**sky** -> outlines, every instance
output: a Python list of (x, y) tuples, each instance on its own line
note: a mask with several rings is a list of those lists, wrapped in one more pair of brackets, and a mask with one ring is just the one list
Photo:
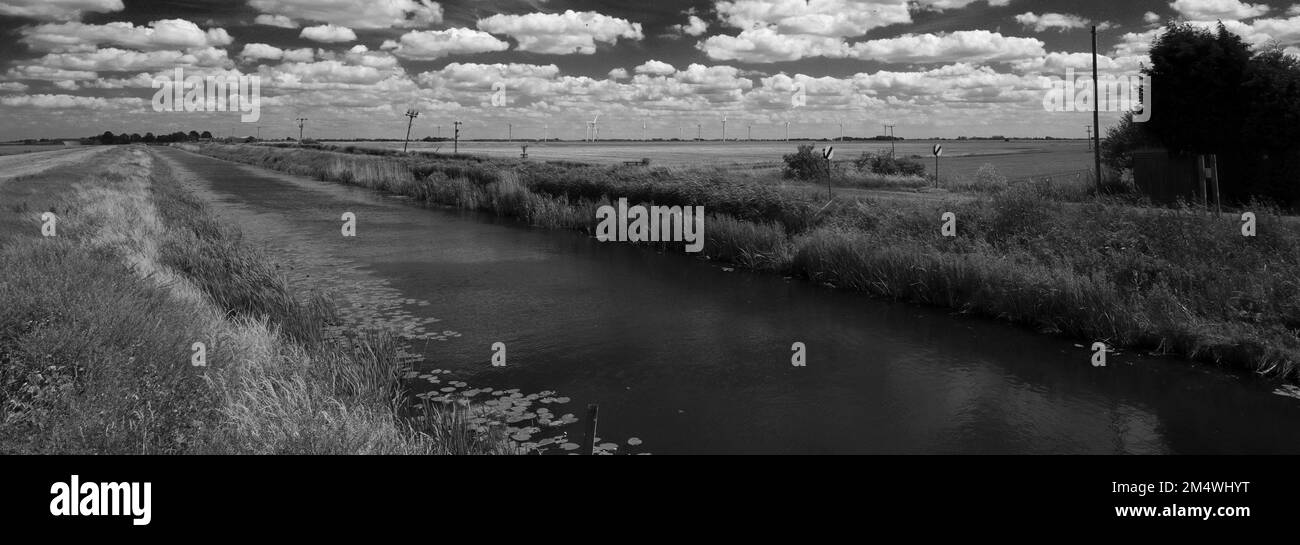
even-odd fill
[[(596, 115), (601, 138), (721, 137), (725, 117), (728, 138), (782, 138), (789, 122), (790, 137), (876, 136), (887, 123), (903, 138), (977, 136), (1084, 137), (1092, 116), (1088, 111), (1048, 111), (1042, 102), (1054, 78), (1091, 70), (1091, 27), (1096, 24), (1102, 75), (1138, 75), (1150, 44), (1165, 23), (1176, 20), (1208, 25), (1221, 21), (1256, 47), (1280, 47), (1300, 55), (1300, 3), (1221, 0), (474, 0), (436, 2), (429, 0), (0, 0), (0, 140), (116, 133), (209, 130), (219, 136), (297, 137), (300, 117), (307, 138), (403, 138), (410, 110), (418, 111), (411, 136), (450, 136), (453, 121), (462, 121), (462, 138), (582, 139)], [(156, 104), (159, 82), (173, 80), (178, 67), (184, 76), (256, 77), (259, 119), (245, 121), (238, 111), (192, 111)], [(1119, 114), (1103, 112), (1102, 126), (1111, 125)]]

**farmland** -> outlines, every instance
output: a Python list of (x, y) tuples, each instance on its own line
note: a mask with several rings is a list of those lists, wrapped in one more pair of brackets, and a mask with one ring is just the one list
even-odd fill
[(77, 146), (67, 146), (60, 144), (44, 144), (34, 145), (12, 144), (0, 144), (0, 156), (23, 154), (59, 150), (72, 148)]
[[(890, 149), (890, 142), (870, 141), (828, 142), (827, 141), (787, 141), (737, 142), (626, 142), (536, 142), (462, 141), (459, 146), (460, 153), (493, 157), (519, 157), (522, 145), (528, 145), (528, 158), (541, 161), (561, 160), (597, 164), (612, 164), (649, 159), (651, 165), (664, 166), (712, 165), (757, 168), (778, 167), (782, 156), (792, 152), (800, 144), (835, 147), (836, 162), (849, 162), (864, 152), (887, 153)], [(931, 149), (935, 143), (944, 145), (940, 168), (943, 177), (971, 177), (983, 164), (993, 164), (1001, 174), (1011, 179), (1048, 176), (1079, 172), (1091, 168), (1092, 155), (1084, 141), (1039, 140), (999, 141), (919, 141), (896, 141), (895, 154), (899, 156), (920, 156), (926, 159), (927, 168), (933, 168)], [(411, 142), (410, 151), (450, 153), (454, 147), (451, 142)], [(402, 142), (330, 142), (335, 145), (394, 149), (401, 149)]]

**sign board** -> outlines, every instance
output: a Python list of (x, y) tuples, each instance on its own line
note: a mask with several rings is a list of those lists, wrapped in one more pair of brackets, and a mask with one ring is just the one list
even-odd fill
[(832, 147), (826, 147), (828, 148), (823, 148), (822, 153), (823, 157), (827, 160), (833, 160), (834, 148)]
[(936, 144), (933, 148), (933, 155), (937, 157), (941, 155), (943, 147), (940, 145)]

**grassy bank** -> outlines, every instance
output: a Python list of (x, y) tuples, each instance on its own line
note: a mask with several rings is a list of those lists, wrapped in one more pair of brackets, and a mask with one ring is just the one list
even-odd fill
[[(706, 255), (747, 267), (795, 275), (830, 285), (997, 318), (1088, 341), (1103, 341), (1113, 346), (1147, 349), (1295, 380), (1300, 353), (1300, 228), (1266, 208), (1258, 207), (1258, 237), (1243, 237), (1234, 218), (1216, 219), (1189, 210), (1142, 208), (1112, 199), (1076, 204), (1078, 190), (1040, 183), (1004, 184), (991, 175), (971, 199), (878, 199), (841, 197), (827, 204), (824, 189), (801, 184), (785, 184), (715, 169), (629, 168), (420, 156), (377, 156), (270, 147), (209, 145), (191, 148), (205, 154), (288, 172), (410, 196), (425, 201), (494, 212), (544, 227), (594, 230), (595, 208), (625, 196), (629, 201), (670, 205), (703, 205), (713, 214), (706, 226)], [(956, 214), (958, 236), (941, 237), (942, 214)]]
[[(474, 435), (454, 413), (435, 412), (421, 419), (401, 417), (401, 366), (393, 340), (379, 334), (332, 341), (321, 333), (333, 315), (329, 304), (288, 284), (268, 258), (241, 241), (239, 233), (219, 223), (202, 204), (186, 194), (162, 163), (143, 148), (123, 146), (89, 164), (63, 167), (0, 184), (0, 321), (0, 450), (9, 453), (288, 453), (321, 454), (388, 453), (414, 454), (507, 452), (514, 449), (499, 437)], [(57, 237), (41, 237), (40, 212), (57, 213)], [(206, 366), (193, 366), (194, 343), (204, 343)]]

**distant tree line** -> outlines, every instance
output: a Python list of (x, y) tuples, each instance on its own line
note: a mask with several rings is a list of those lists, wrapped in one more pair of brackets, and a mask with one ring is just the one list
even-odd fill
[(1151, 119), (1145, 123), (1134, 123), (1130, 113), (1108, 131), (1100, 149), (1107, 164), (1116, 169), (1132, 168), (1132, 151), (1155, 145), (1180, 154), (1217, 154), (1224, 200), (1243, 202), (1262, 196), (1283, 206), (1300, 206), (1300, 74), (1300, 59), (1286, 54), (1275, 44), (1252, 50), (1241, 37), (1227, 30), (1221, 22), (1215, 31), (1188, 23), (1170, 23), (1152, 45), (1149, 65), (1143, 73), (1151, 79)]
[(199, 132), (192, 130), (187, 133), (180, 131), (168, 134), (156, 135), (149, 131), (143, 135), (136, 133), (129, 134), (125, 133), (115, 134), (109, 130), (96, 137), (91, 137), (92, 142), (104, 145), (139, 143), (165, 143), (198, 141), (202, 139), (213, 139), (212, 133), (208, 131)]

